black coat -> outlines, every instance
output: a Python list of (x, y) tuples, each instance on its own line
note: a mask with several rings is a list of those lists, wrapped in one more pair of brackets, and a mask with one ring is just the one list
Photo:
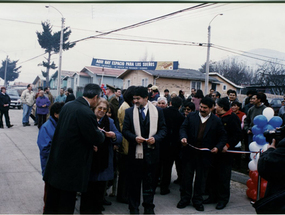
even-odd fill
[(227, 144), (229, 145), (229, 149), (232, 150), (238, 143), (238, 142), (242, 140), (242, 135), (241, 124), (240, 120), (236, 114), (230, 111), (229, 111), (220, 117), (221, 120), (227, 133)]
[(265, 197), (273, 194), (277, 192), (285, 189), (285, 138), (278, 143), (276, 149), (272, 148), (270, 148), (261, 154), (261, 155), (258, 161), (258, 171), (261, 177), (268, 181), (267, 188), (265, 193)]
[[(3, 95), (2, 91), (1, 93), (0, 91), (0, 110), (5, 111), (5, 110), (9, 110), (10, 100), (10, 98), (8, 94)], [(8, 106), (4, 107), (4, 104), (9, 104)]]
[[(201, 148), (207, 148), (212, 149), (216, 146), (220, 152), (226, 144), (227, 139), (226, 132), (222, 123), (220, 119), (216, 115), (211, 114), (211, 115), (207, 121), (207, 124), (204, 132), (203, 137)], [(187, 117), (183, 123), (180, 130), (180, 139), (186, 138), (189, 144), (194, 145), (192, 146), (197, 146), (197, 139), (200, 121), (201, 121), (198, 110), (197, 112), (193, 112), (189, 113)], [(197, 154), (202, 160), (203, 164), (207, 166), (211, 164), (213, 158), (212, 153), (205, 151), (199, 151), (190, 147), (191, 146), (182, 147), (182, 159), (185, 160), (193, 159), (197, 157)]]
[(76, 100), (75, 99), (75, 98), (74, 94), (71, 93), (67, 95), (65, 102), (66, 103), (70, 101)]
[(175, 108), (170, 106), (171, 107), (163, 109), (164, 116), (167, 129), (167, 134), (165, 140), (164, 138), (164, 143), (161, 148), (161, 151), (164, 152), (169, 152), (171, 153), (172, 152), (167, 149), (181, 148), (182, 145), (180, 139), (179, 131), (181, 126), (185, 119), (185, 117), (180, 113), (178, 109)]
[[(163, 140), (166, 135), (167, 130), (165, 124), (163, 112), (161, 108), (157, 108), (158, 114), (158, 119), (157, 132), (153, 137), (155, 138), (154, 149), (147, 148), (147, 143), (143, 143), (144, 149), (144, 154), (148, 152), (149, 156), (144, 156), (144, 159), (149, 163), (157, 163), (159, 160), (159, 148)], [(130, 160), (133, 160), (137, 158), (135, 158), (136, 146), (137, 144), (136, 139), (137, 135), (135, 133), (133, 121), (133, 108), (137, 108), (138, 107), (134, 106), (133, 107), (126, 109), (122, 132), (124, 137), (128, 140), (129, 144), (129, 149), (128, 156)], [(149, 121), (149, 114), (147, 113), (144, 125), (143, 125), (141, 117), (139, 113), (140, 121), (141, 133), (142, 137), (147, 138), (148, 138), (149, 130), (147, 132), (147, 128), (149, 129), (150, 122)]]
[(53, 138), (49, 157), (43, 180), (55, 187), (62, 190), (81, 192), (86, 191), (89, 179), (91, 168), (93, 149), (93, 145), (97, 146), (104, 142), (105, 137), (103, 133), (99, 131), (97, 127), (98, 125), (95, 115), (89, 106), (87, 101), (82, 97), (80, 97), (64, 105), (61, 111), (57, 126)]

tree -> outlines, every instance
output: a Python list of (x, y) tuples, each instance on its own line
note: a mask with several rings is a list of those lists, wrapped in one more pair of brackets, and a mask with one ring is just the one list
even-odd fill
[[(0, 69), (0, 78), (5, 79), (5, 73), (6, 61), (7, 63), (6, 80), (6, 82), (13, 81), (19, 77), (19, 72), (20, 74), (19, 68), (20, 70), (21, 66), (17, 67), (16, 63), (17, 65), (18, 60), (14, 61), (12, 61), (8, 58), (4, 59), (6, 60), (2, 60), (2, 65)], [(8, 85), (6, 84), (8, 83), (4, 83), (4, 86)]]
[(261, 86), (265, 86), (270, 87), (270, 89), (271, 93), (281, 95), (285, 94), (285, 66), (276, 61), (275, 62), (269, 61), (262, 64), (264, 65), (259, 65), (259, 67), (257, 70), (255, 78), (256, 82), (255, 84), (257, 84)]
[[(46, 71), (42, 71), (42, 75), (47, 78), (46, 79), (47, 86), (49, 86), (49, 73), (50, 69), (56, 69), (57, 67), (55, 63), (51, 61), (51, 55), (59, 53), (60, 47), (60, 37), (61, 31), (56, 32), (52, 34), (52, 28), (51, 24), (47, 21), (41, 23), (43, 28), (43, 32), (36, 32), (38, 39), (39, 44), (41, 48), (45, 49), (45, 53), (47, 53), (47, 57), (45, 57), (46, 61), (42, 61), (41, 65), (46, 68)], [(63, 51), (71, 48), (75, 46), (75, 43), (67, 42), (71, 33), (71, 30), (69, 30), (69, 27), (67, 27), (63, 29)]]
[[(249, 67), (245, 64), (243, 62), (239, 62), (237, 59), (233, 58), (229, 58), (224, 60), (216, 62), (210, 62), (209, 68), (209, 72), (215, 72), (220, 74), (229, 80), (238, 85), (244, 84), (250, 84), (252, 81), (252, 74)], [(207, 63), (203, 64), (199, 70), (199, 71), (204, 72), (205, 72), (206, 64)]]

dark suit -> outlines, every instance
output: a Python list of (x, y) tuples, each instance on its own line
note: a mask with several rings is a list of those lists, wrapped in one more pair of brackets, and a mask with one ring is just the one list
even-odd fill
[[(0, 94), (0, 128), (4, 128), (3, 123), (2, 118), (3, 120), (3, 114), (5, 117), (6, 126), (9, 127), (10, 125), (9, 110), (10, 100), (11, 102), (9, 95), (7, 94), (3, 94), (1, 91)], [(5, 104), (7, 104), (9, 105), (4, 107)]]
[[(136, 159), (135, 156), (137, 143), (133, 120), (133, 109), (138, 107), (135, 106), (130, 108), (125, 111), (125, 115), (122, 133), (129, 143), (128, 159), (129, 171), (129, 210), (137, 210), (140, 204), (141, 182), (143, 182), (143, 205), (145, 208), (154, 208), (153, 200), (155, 191), (156, 171), (159, 160), (159, 148), (162, 141), (166, 134), (166, 128), (162, 109), (157, 108), (158, 114), (158, 118), (157, 133), (153, 136), (155, 139), (154, 148), (148, 148), (146, 141), (143, 144), (143, 152), (144, 156), (143, 159)], [(144, 121), (140, 113), (139, 114), (140, 125), (141, 131), (141, 136), (148, 139), (150, 126), (149, 110)]]
[[(87, 190), (92, 160), (93, 150), (93, 146), (101, 144), (104, 140), (104, 134), (98, 130), (97, 126), (98, 126), (95, 115), (89, 106), (88, 102), (82, 97), (80, 97), (75, 100), (65, 104), (61, 111), (58, 123), (55, 131), (47, 164), (43, 180), (60, 193), (55, 195), (55, 191), (50, 193), (54, 196), (49, 197), (50, 191), (47, 192), (47, 200), (45, 208), (45, 213), (67, 213), (71, 211), (63, 211), (59, 208), (54, 207), (58, 202), (61, 208), (59, 201), (61, 193), (69, 192), (68, 196), (70, 196), (75, 199), (76, 192), (82, 192)], [(66, 207), (71, 209), (72, 211), (72, 206), (70, 205)]]
[(160, 163), (159, 176), (161, 171), (161, 178), (160, 189), (162, 192), (168, 190), (171, 179), (171, 175), (173, 163), (175, 161), (178, 178), (181, 177), (182, 170), (181, 169), (180, 152), (182, 145), (180, 140), (179, 131), (182, 124), (185, 118), (179, 111), (178, 108), (171, 107), (163, 109), (167, 130), (167, 135), (163, 142), (163, 143), (160, 149), (161, 153), (160, 159)]
[[(184, 146), (181, 150), (183, 170), (183, 174), (180, 191), (181, 191), (181, 200), (185, 202), (190, 202), (192, 195), (192, 186), (193, 178), (196, 171), (194, 189), (194, 194), (192, 200), (193, 204), (197, 205), (202, 204), (203, 199), (202, 197), (209, 168), (212, 162), (212, 153), (207, 151), (199, 151), (188, 146)], [(212, 113), (206, 122), (206, 126), (204, 131), (202, 140), (200, 145), (197, 145), (197, 139), (201, 120), (198, 112), (193, 113), (189, 113), (187, 117), (183, 123), (180, 130), (180, 139), (186, 138), (189, 144), (201, 148), (207, 148), (212, 149), (216, 146), (220, 152), (226, 143), (226, 132), (220, 119)]]
[[(217, 201), (224, 204), (228, 203), (230, 196), (230, 185), (232, 166), (233, 158), (233, 154), (229, 153), (222, 153), (220, 152), (214, 156), (213, 166), (212, 167), (209, 174), (210, 190), (210, 199), (214, 201), (218, 200)], [(237, 115), (230, 110), (223, 115), (219, 116), (222, 122), (227, 133), (227, 145), (230, 150), (234, 150), (235, 147), (242, 138), (242, 132), (241, 128), (240, 121)]]

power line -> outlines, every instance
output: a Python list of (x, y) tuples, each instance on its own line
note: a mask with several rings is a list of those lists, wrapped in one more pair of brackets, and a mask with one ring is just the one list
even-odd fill
[[(228, 50), (223, 48), (215, 47), (213, 45), (213, 49), (214, 48), (228, 52), (236, 54), (247, 57), (258, 60), (266, 62), (270, 62), (276, 64), (285, 66), (285, 64), (280, 63), (276, 62), (272, 62), (272, 61), (259, 58), (251, 56), (246, 54), (242, 54), (237, 52)], [(275, 58), (270, 58), (273, 59), (277, 59)]]
[(217, 47), (226, 49), (240, 52), (243, 54), (244, 53), (251, 54), (249, 55), (254, 55), (262, 57), (269, 59), (278, 59), (280, 61), (285, 61), (284, 59), (282, 59), (271, 57), (268, 56), (255, 53), (253, 53), (241, 50), (233, 49), (226, 47), (218, 45), (214, 45), (213, 47)]
[(37, 58), (42, 56), (46, 54), (47, 53), (43, 53), (43, 54), (36, 56), (27, 60), (23, 61), (17, 64), (22, 64)]
[(96, 35), (91, 36), (81, 39), (72, 42), (75, 43), (89, 39), (97, 38), (98, 37), (103, 36), (116, 32), (124, 30), (125, 30), (136, 28), (145, 25), (155, 22), (156, 22), (174, 15), (179, 14), (186, 11), (199, 9), (210, 6), (211, 5), (216, 4), (214, 3), (209, 5), (208, 3), (204, 3), (188, 8), (184, 9), (168, 14), (151, 19), (134, 24), (120, 28), (103, 33)]

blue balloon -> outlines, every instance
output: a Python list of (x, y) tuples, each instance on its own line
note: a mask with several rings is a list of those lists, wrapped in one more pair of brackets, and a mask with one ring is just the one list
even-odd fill
[(263, 132), (269, 130), (274, 130), (274, 127), (272, 125), (268, 124), (267, 125), (263, 127)]
[(253, 141), (257, 141), (256, 140), (257, 135), (253, 135)]
[(263, 132), (261, 128), (260, 128), (256, 125), (255, 124), (252, 128), (252, 133), (255, 135), (262, 134), (262, 132)]
[(275, 116), (271, 118), (269, 122), (270, 125), (273, 126), (274, 130), (276, 127), (280, 127), (281, 126), (283, 122), (282, 118), (278, 116)]
[(266, 142), (266, 138), (262, 135), (264, 134), (260, 134), (256, 135), (256, 139), (255, 137), (256, 140), (255, 140), (258, 145), (264, 145)]
[(267, 123), (268, 122), (267, 118), (263, 115), (256, 115), (258, 116), (254, 117), (254, 121), (253, 119), (254, 124), (261, 128), (264, 127)]

